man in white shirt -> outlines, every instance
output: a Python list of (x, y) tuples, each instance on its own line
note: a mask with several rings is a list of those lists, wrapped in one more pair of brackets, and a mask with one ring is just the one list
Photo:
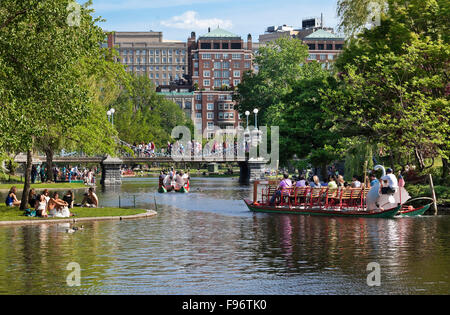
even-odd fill
[(381, 179), (382, 183), (383, 181), (383, 186), (381, 190), (382, 195), (383, 194), (392, 194), (396, 192), (398, 188), (398, 181), (396, 177), (393, 173), (393, 169), (388, 168), (386, 171), (387, 175), (383, 176)]

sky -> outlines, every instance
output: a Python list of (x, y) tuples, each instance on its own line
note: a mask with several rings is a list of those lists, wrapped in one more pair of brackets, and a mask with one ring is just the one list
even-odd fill
[(208, 27), (214, 30), (218, 26), (239, 35), (245, 40), (250, 32), (253, 37), (253, 41), (257, 41), (259, 35), (263, 34), (268, 26), (285, 24), (300, 29), (302, 18), (319, 17), (323, 13), (325, 26), (337, 28), (336, 7), (337, 0), (93, 0), (92, 7), (95, 11), (95, 16), (100, 16), (107, 21), (100, 24), (103, 29), (107, 31), (162, 31), (164, 40), (173, 40), (186, 41), (193, 30), (199, 36), (208, 33)]

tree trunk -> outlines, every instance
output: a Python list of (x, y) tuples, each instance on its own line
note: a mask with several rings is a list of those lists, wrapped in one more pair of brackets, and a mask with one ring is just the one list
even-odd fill
[(418, 163), (419, 168), (421, 171), (424, 170), (425, 167), (422, 155), (418, 149), (416, 148), (414, 151), (416, 159), (417, 165)]
[(53, 156), (54, 154), (52, 149), (51, 148), (47, 148), (45, 151), (46, 155), (47, 173), (47, 183), (48, 181), (52, 181), (54, 180), (53, 175), (54, 177), (53, 166)]
[(442, 158), (443, 169), (442, 170), (442, 177), (443, 179), (448, 177), (449, 176), (450, 168), (450, 161), (448, 159)]
[(27, 160), (25, 174), (25, 181), (22, 195), (20, 209), (24, 210), (29, 207), (28, 206), (28, 197), (30, 189), (31, 183), (31, 179), (32, 159), (32, 151), (28, 149), (27, 154)]

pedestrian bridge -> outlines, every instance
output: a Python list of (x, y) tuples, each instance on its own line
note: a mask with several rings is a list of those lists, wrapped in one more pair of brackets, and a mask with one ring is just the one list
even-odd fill
[[(200, 163), (230, 163), (237, 162), (240, 167), (240, 177), (239, 181), (244, 184), (248, 183), (253, 180), (263, 179), (264, 173), (264, 168), (267, 163), (264, 159), (249, 159), (244, 156), (238, 156), (218, 154), (213, 154), (205, 156), (169, 156), (165, 155), (147, 156), (125, 156), (121, 157), (101, 156), (96, 156), (92, 157), (86, 156), (53, 156), (52, 162), (58, 164), (97, 164), (101, 165), (102, 173), (101, 183), (105, 185), (116, 184), (121, 184), (121, 166), (142, 163), (154, 164), (165, 163), (174, 163), (178, 168), (181, 164), (185, 168), (192, 165), (197, 165)], [(28, 161), (25, 154), (20, 154), (15, 157), (15, 163), (24, 164)], [(33, 156), (33, 164), (46, 163), (46, 156)]]

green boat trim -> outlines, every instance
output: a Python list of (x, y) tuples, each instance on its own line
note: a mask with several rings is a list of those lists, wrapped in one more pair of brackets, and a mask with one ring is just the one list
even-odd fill
[(428, 211), (431, 206), (434, 203), (430, 203), (426, 205), (419, 208), (414, 208), (411, 210), (407, 210), (399, 211), (398, 216), (405, 217), (421, 216), (422, 215), (427, 211)]
[(250, 210), (256, 212), (274, 213), (289, 214), (294, 214), (316, 216), (325, 216), (348, 217), (359, 217), (382, 218), (392, 218), (398, 213), (401, 208), (401, 204), (394, 208), (380, 211), (370, 211), (344, 210), (322, 209), (312, 208), (308, 208), (304, 209), (292, 207), (284, 206), (271, 206), (259, 204), (254, 204), (249, 200), (245, 199), (244, 201)]

